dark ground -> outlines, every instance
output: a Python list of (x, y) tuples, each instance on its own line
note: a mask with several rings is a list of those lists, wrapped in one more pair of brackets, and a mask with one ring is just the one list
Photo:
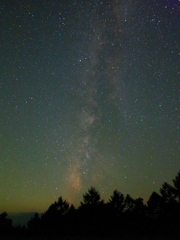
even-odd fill
[(106, 238), (96, 237), (38, 237), (16, 238), (1, 238), (1, 240), (179, 240), (179, 236), (161, 236), (151, 237), (139, 236), (141, 237), (135, 236), (137, 237), (132, 236), (128, 236), (123, 238), (119, 237), (110, 237)]

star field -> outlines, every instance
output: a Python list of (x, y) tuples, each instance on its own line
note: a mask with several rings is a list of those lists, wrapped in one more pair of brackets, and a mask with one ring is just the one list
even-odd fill
[(43, 211), (61, 195), (66, 199), (78, 206), (83, 195), (91, 185), (97, 188), (106, 201), (116, 188), (124, 193), (128, 193), (134, 197), (141, 196), (146, 201), (153, 191), (158, 191), (164, 181), (170, 182), (180, 168), (179, 153), (179, 78), (180, 74), (179, 67), (180, 50), (179, 45), (179, 25), (180, 1), (135, 1), (129, 0), (95, 1), (55, 1), (2, 1), (0, 5), (1, 34), (0, 47), (0, 192), (0, 211), (16, 212), (21, 211)]

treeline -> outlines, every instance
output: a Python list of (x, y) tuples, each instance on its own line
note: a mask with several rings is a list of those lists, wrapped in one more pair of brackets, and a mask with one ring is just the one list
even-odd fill
[(0, 215), (0, 236), (8, 236), (12, 235), (18, 237), (23, 237), (48, 236), (52, 239), (58, 236), (92, 236), (101, 237), (105, 240), (108, 236), (114, 239), (120, 239), (120, 237), (127, 239), (132, 236), (151, 236), (153, 240), (155, 236), (171, 239), (180, 236), (180, 171), (173, 180), (173, 185), (171, 185), (166, 182), (161, 186), (160, 193), (153, 192), (145, 205), (142, 198), (133, 199), (129, 194), (125, 195), (116, 189), (108, 201), (108, 203), (101, 199), (100, 193), (95, 188), (91, 187), (83, 196), (83, 200), (77, 209), (61, 197), (57, 201), (50, 205), (48, 209), (42, 214), (35, 213), (33, 217), (27, 222), (27, 226), (21, 227), (13, 227), (11, 219), (10, 220), (5, 212)]

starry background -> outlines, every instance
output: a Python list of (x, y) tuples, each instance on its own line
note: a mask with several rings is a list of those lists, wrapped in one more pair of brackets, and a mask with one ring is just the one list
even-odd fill
[(1, 0), (0, 7), (0, 27), (1, 31), (0, 46), (0, 211), (14, 212), (43, 211), (60, 196), (77, 206), (82, 199), (82, 195), (93, 185), (100, 193), (106, 202), (115, 189), (135, 197), (142, 197), (146, 202), (153, 190), (158, 192), (164, 181), (171, 182), (180, 169), (178, 133), (179, 129), (178, 125), (179, 105), (178, 97), (179, 69), (179, 47), (180, 1), (158, 0), (147, 1), (117, 0), (108, 1), (93, 0), (87, 1), (79, 0), (65, 1), (61, 0), (43, 1), (21, 0), (17, 1)]

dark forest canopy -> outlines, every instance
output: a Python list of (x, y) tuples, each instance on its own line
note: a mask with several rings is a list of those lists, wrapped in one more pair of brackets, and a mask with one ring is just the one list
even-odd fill
[(53, 203), (49, 207), (42, 215), (35, 213), (33, 217), (28, 221), (26, 226), (22, 227), (13, 227), (11, 218), (10, 220), (6, 212), (0, 214), (0, 236), (4, 236), (8, 237), (15, 236), (22, 238), (40, 236), (48, 236), (52, 238), (56, 236), (92, 236), (90, 237), (98, 236), (106, 239), (119, 239), (120, 235), (122, 239), (134, 236), (153, 236), (151, 237), (158, 236), (163, 239), (165, 237), (178, 237), (180, 222), (180, 170), (173, 180), (173, 186), (166, 182), (165, 182), (160, 189), (160, 193), (154, 192), (150, 195), (149, 199), (145, 205), (142, 198), (133, 199), (130, 195), (126, 195), (115, 189), (106, 204), (99, 193), (93, 186), (83, 195), (83, 199), (77, 209), (72, 205), (71, 205), (61, 196)]

